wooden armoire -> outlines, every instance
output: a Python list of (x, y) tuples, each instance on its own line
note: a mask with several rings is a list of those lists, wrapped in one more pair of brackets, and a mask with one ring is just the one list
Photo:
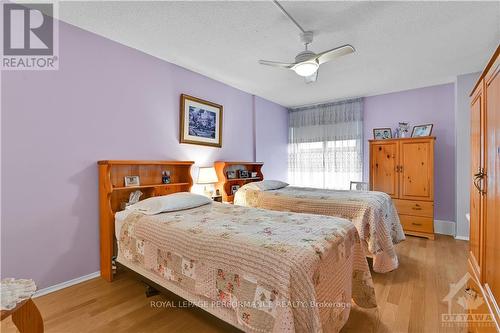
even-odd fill
[(481, 297), (486, 302), (480, 307), (469, 311), (474, 314), (491, 313), (494, 323), (489, 326), (471, 324), (469, 331), (478, 332), (500, 332), (500, 313), (499, 309), (500, 293), (500, 57), (500, 45), (487, 65), (471, 93), (471, 152), (470, 215), (469, 272), (473, 278), (469, 280), (468, 288), (469, 294), (473, 297)]
[(370, 189), (387, 193), (392, 197), (397, 209), (404, 230), (406, 234), (434, 239), (434, 147), (435, 137), (419, 137), (417, 138), (408, 138), (377, 140), (370, 140)]

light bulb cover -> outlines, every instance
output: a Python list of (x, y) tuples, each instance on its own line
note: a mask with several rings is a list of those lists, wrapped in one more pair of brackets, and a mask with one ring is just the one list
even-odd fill
[(315, 73), (318, 69), (319, 65), (315, 62), (310, 61), (312, 62), (308, 62), (300, 63), (293, 67), (293, 69), (295, 73), (301, 76), (306, 77), (311, 75)]

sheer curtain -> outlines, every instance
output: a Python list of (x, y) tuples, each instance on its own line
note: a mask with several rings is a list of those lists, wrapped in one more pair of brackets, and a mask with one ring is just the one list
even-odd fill
[(299, 108), (289, 110), (288, 181), (293, 185), (312, 187), (336, 189), (349, 189), (350, 181), (362, 181), (363, 139), (363, 98)]

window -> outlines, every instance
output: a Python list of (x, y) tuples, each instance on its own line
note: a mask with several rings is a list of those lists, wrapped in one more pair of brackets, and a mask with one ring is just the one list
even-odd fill
[(351, 101), (349, 105), (335, 104), (331, 106), (319, 106), (314, 109), (296, 110), (290, 111), (290, 117), (288, 163), (289, 167), (288, 178), (291, 185), (335, 189), (349, 189), (350, 181), (362, 181), (362, 115), (361, 102)]

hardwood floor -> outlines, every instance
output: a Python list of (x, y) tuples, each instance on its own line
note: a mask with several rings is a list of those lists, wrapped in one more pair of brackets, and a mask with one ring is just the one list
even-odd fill
[[(438, 235), (435, 241), (408, 236), (406, 240), (397, 246), (401, 266), (396, 271), (385, 274), (373, 273), (378, 305), (378, 309), (366, 310), (353, 306), (349, 320), (341, 332), (461, 332), (466, 332), (465, 328), (446, 328), (441, 326), (441, 314), (448, 311), (447, 303), (441, 301), (449, 293), (449, 284), (457, 282), (466, 272), (467, 242), (455, 240), (451, 237)], [(179, 305), (181, 299), (171, 294), (146, 298), (144, 285), (135, 279), (133, 274), (125, 272), (117, 275), (113, 284), (98, 278), (34, 299), (44, 319), (46, 332), (217, 332), (230, 332), (237, 331), (233, 327), (209, 315), (201, 309), (181, 307), (167, 307), (153, 308), (150, 302), (160, 300)], [(11, 320), (7, 319), (1, 323), (1, 332), (17, 332)]]

